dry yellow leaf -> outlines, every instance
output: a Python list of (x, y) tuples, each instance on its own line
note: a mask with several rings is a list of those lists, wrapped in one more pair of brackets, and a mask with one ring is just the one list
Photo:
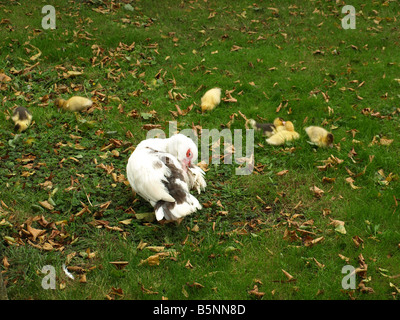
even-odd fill
[(52, 245), (49, 243), (47, 242), (43, 244), (42, 249), (48, 251), (50, 251), (54, 249)]
[(126, 219), (121, 221), (118, 222), (125, 225), (127, 225), (131, 224), (132, 220), (131, 217), (130, 219)]
[(388, 145), (393, 144), (391, 143), (395, 140), (391, 139), (381, 138), (380, 140), (380, 144), (383, 145)]
[(203, 171), (207, 172), (209, 170), (208, 165), (204, 160), (202, 161), (197, 163), (197, 166), (200, 167)]
[(187, 299), (189, 296), (189, 295), (184, 286), (183, 284), (182, 289), (183, 296), (184, 295)]
[(39, 201), (39, 204), (43, 207), (49, 210), (53, 210), (54, 208), (54, 206), (50, 204), (47, 200), (43, 201)]
[(144, 260), (141, 260), (139, 264), (139, 265), (148, 264), (149, 266), (153, 266), (157, 265), (158, 267), (159, 263), (159, 255), (157, 254), (155, 255), (153, 255)]
[(42, 52), (38, 52), (38, 53), (34, 55), (31, 57), (30, 58), (31, 61), (35, 61), (36, 60), (41, 56)]
[(137, 247), (138, 250), (142, 250), (149, 244), (143, 241), (144, 240), (140, 240), (140, 242)]
[(77, 76), (84, 74), (82, 72), (74, 71), (67, 71), (68, 72), (63, 74), (63, 76), (66, 78)]
[(116, 226), (110, 226), (105, 224), (104, 227), (109, 230), (122, 232), (124, 231), (123, 229)]

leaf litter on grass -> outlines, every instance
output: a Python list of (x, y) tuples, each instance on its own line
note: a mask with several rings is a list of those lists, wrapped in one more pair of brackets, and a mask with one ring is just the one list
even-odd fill
[[(196, 104), (193, 97), (206, 81), (195, 79), (198, 71), (211, 79), (225, 68), (207, 57), (202, 63), (185, 61), (185, 37), (176, 30), (171, 30), (166, 20), (162, 25), (156, 17), (150, 18), (143, 13), (151, 10), (115, 3), (97, 2), (86, 5), (91, 12), (86, 20), (78, 19), (72, 21), (76, 31), (72, 33), (72, 44), (89, 48), (89, 53), (70, 62), (50, 66), (50, 74), (55, 73), (60, 80), (54, 84), (54, 95), (88, 93), (97, 105), (84, 114), (57, 122), (58, 115), (47, 119), (49, 129), (61, 135), (55, 127), (59, 126), (74, 142), (63, 139), (52, 144), (48, 154), (55, 156), (44, 162), (44, 156), (37, 160), (47, 165), (36, 167), (16, 167), (25, 171), (8, 172), (8, 186), (39, 183), (43, 192), (32, 207), (41, 212), (30, 220), (7, 214), (1, 226), (10, 230), (4, 238), (10, 246), (27, 244), (40, 250), (61, 252), (81, 243), (82, 226), (117, 234), (123, 238), (141, 228), (151, 228), (155, 216), (143, 212), (138, 197), (132, 198), (121, 161), (139, 139), (140, 128), (147, 130), (164, 127), (164, 122), (171, 115), (194, 129), (199, 136), (205, 124), (196, 112)], [(335, 153), (314, 171), (326, 171), (327, 177), (318, 177), (323, 187), (313, 180), (309, 185), (312, 201), (302, 197), (302, 205), (291, 211), (275, 211), (276, 207), (287, 205), (284, 195), (277, 197), (275, 203), (269, 195), (257, 194), (259, 206), (249, 206), (237, 210), (224, 192), (204, 197), (206, 221), (196, 221), (180, 241), (201, 250), (194, 240), (201, 239), (208, 230), (214, 230), (228, 254), (239, 254), (238, 247), (226, 243), (226, 236), (238, 241), (247, 236), (255, 238), (271, 225), (288, 244), (308, 248), (323, 246), (335, 236), (345, 237), (348, 229), (353, 229), (353, 221), (326, 200), (330, 196), (340, 199), (336, 187), (344, 180), (350, 192), (362, 192), (371, 187), (362, 179), (370, 173), (356, 166), (362, 158), (362, 149), (347, 144), (347, 140), (341, 140)], [(333, 116), (346, 117), (345, 106), (337, 107), (337, 89), (345, 98), (347, 93), (353, 95), (355, 115), (378, 121), (391, 121), (398, 113), (382, 111), (379, 105), (367, 106), (369, 81), (362, 74), (362, 65), (351, 59), (341, 75), (347, 82), (341, 85), (337, 72), (328, 72), (325, 62), (329, 59), (339, 59), (349, 52), (362, 56), (371, 50), (354, 40), (343, 39), (341, 43), (331, 47), (325, 44), (318, 48), (309, 45), (306, 52), (318, 67), (309, 97), (305, 98), (274, 96), (278, 90), (290, 92), (282, 84), (289, 81), (295, 87), (293, 80), (281, 77), (286, 69), (290, 70), (290, 78), (295, 78), (296, 74), (309, 72), (313, 65), (307, 61), (300, 62), (289, 56), (265, 65), (266, 57), (260, 56), (245, 65), (255, 71), (248, 80), (236, 79), (237, 69), (227, 65), (225, 94), (221, 108), (230, 109), (219, 122), (233, 128), (238, 125), (234, 115), (244, 102), (250, 108), (247, 89), (242, 90), (244, 84), (252, 90), (262, 87), (262, 95), (273, 106), (270, 113), (260, 115), (266, 117), (278, 112), (295, 118), (300, 117), (301, 107), (295, 106), (315, 97), (327, 111), (325, 122), (341, 130), (351, 128), (353, 140), (358, 129), (357, 137), (365, 146), (370, 142), (372, 148), (393, 148), (396, 140), (385, 133), (367, 140), (360, 138), (366, 132), (364, 127), (343, 123), (351, 118), (335, 122)], [(276, 34), (262, 27), (266, 22), (256, 15), (262, 12), (267, 13), (267, 22), (273, 24), (288, 14), (295, 23), (305, 15), (311, 14), (316, 18), (325, 18), (315, 26), (321, 31), (328, 25), (329, 14), (338, 15), (337, 8), (323, 5), (324, 10), (299, 4), (265, 7), (254, 3), (245, 9), (228, 6), (232, 11), (232, 28), (218, 30), (212, 24), (231, 13), (211, 10), (206, 15), (208, 28), (202, 26), (194, 50), (191, 44), (189, 54), (204, 55), (203, 48), (209, 49), (215, 59), (222, 55), (223, 47), (210, 35), (221, 31), (220, 42), (228, 41), (225, 51), (235, 56), (252, 54), (259, 43), (273, 42), (271, 47), (283, 55), (290, 52), (291, 39), (295, 36), (288, 24)], [(46, 75), (47, 58), (45, 49), (33, 42), (44, 35), (43, 31), (29, 31), (33, 38), (23, 46), (25, 63), (5, 71), (1, 83), (2, 90), (13, 90), (12, 94), (4, 99), (4, 103), (15, 103), (14, 95), (21, 101), (32, 103), (34, 108), (50, 108), (53, 96), (46, 97), (47, 92), (40, 90), (40, 99), (18, 87), (16, 81), (21, 79), (35, 86), (37, 71)], [(160, 29), (156, 34), (167, 34), (166, 38), (145, 34), (146, 41), (120, 39), (107, 46), (93, 29), (93, 19), (103, 19), (110, 15), (123, 31), (128, 27), (137, 30), (152, 30), (152, 25)], [(377, 168), (375, 182), (382, 187), (392, 187), (396, 182), (396, 171), (391, 168)], [(118, 113), (116, 120), (127, 134), (129, 144), (120, 139), (111, 140), (106, 138), (107, 133), (116, 132), (114, 128), (107, 128), (107, 124), (114, 116), (114, 111)], [(155, 267), (169, 256), (162, 255), (162, 249), (153, 249), (161, 251), (144, 258), (141, 267), (151, 264)], [(367, 32), (381, 34), (389, 21), (375, 16)], [(281, 179), (296, 174), (299, 167), (279, 164), (275, 171)], [(272, 90), (256, 76), (260, 65), (276, 77), (269, 85)], [(360, 232), (358, 237), (349, 232), (349, 242), (353, 241), (357, 249), (368, 247), (368, 240)], [(190, 93), (190, 86), (176, 87), (184, 82), (179, 74), (190, 70), (195, 88)], [(108, 294), (108, 298), (123, 298), (126, 291), (114, 286)], [(130, 209), (123, 208), (116, 194), (129, 193)], [(255, 165), (260, 181), (268, 175), (268, 167), (264, 164)], [(206, 5), (194, 2), (179, 9), (195, 12)], [(60, 169), (69, 173), (59, 177), (41, 173), (47, 167), (54, 172)], [(324, 213), (319, 217), (312, 216), (301, 207), (315, 207)], [(65, 192), (65, 196), (58, 194), (50, 198), (46, 192), (56, 187)], [(180, 50), (180, 60), (168, 50), (164, 40), (170, 42), (171, 48)], [(388, 89), (379, 95), (382, 101), (390, 101), (392, 94)], [(11, 21), (2, 21), (12, 34), (18, 31)], [(166, 107), (161, 108), (156, 99), (161, 90)], [(291, 152), (296, 157), (307, 151), (296, 146)], [(211, 181), (232, 180), (225, 175), (216, 175)], [(19, 139), (13, 139), (10, 147), (19, 152)], [(36, 135), (27, 146), (34, 147), (41, 139)], [(152, 286), (139, 288), (145, 293), (152, 294)], [(181, 293), (191, 294), (186, 281)], [(78, 13), (72, 2), (67, 5), (72, 13)], [(32, 131), (44, 129), (38, 120)], [(127, 78), (136, 84), (125, 89)], [(42, 155), (42, 149), (32, 149), (32, 154)], [(146, 247), (160, 248), (158, 240)], [(95, 187), (83, 182), (95, 178)], [(314, 118), (308, 113), (309, 121), (318, 121), (319, 113)], [(314, 262), (321, 267), (324, 261), (317, 257)], [(254, 294), (263, 286), (259, 283), (255, 283)], [(124, 125), (124, 121), (134, 122), (138, 127)], [(68, 233), (72, 225), (77, 228), (76, 234)], [(377, 16), (386, 7), (377, 5)], [(66, 207), (67, 198), (75, 198), (70, 204), (70, 208)], [(276, 217), (282, 220), (275, 225), (270, 223)], [(16, 49), (18, 42), (10, 42), (10, 48)], [(368, 291), (367, 281), (360, 290)], [(93, 160), (94, 165), (87, 166), (85, 162)], [(24, 180), (15, 180), (19, 172)], [(121, 215), (116, 220), (112, 217), (116, 212)], [(199, 25), (195, 20), (193, 28), (197, 30)], [(268, 111), (269, 104), (259, 108)], [(91, 140), (94, 131), (98, 141)], [(238, 211), (243, 211), (243, 218), (238, 217)], [(236, 18), (241, 27), (235, 28)], [(158, 59), (165, 60), (166, 64), (160, 64)], [(307, 43), (307, 36), (299, 40)], [(208, 166), (209, 174), (215, 169)], [(285, 193), (294, 191), (292, 186)], [(12, 158), (12, 150), (7, 154)], [(372, 11), (366, 11), (369, 17)]]

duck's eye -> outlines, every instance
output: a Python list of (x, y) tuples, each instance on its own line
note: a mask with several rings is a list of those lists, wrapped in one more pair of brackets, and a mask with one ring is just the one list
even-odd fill
[(191, 157), (192, 155), (191, 151), (192, 150), (188, 149), (186, 155), (187, 158)]

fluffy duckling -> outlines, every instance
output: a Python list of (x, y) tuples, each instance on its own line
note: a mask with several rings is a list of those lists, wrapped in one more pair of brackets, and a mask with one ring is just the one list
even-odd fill
[(213, 110), (220, 102), (221, 100), (221, 89), (219, 88), (214, 88), (209, 90), (205, 93), (201, 99), (201, 106), (202, 112), (207, 111)]
[(332, 147), (334, 138), (333, 134), (329, 132), (325, 129), (321, 127), (315, 126), (310, 126), (306, 128), (305, 129), (305, 130), (311, 141), (315, 144), (320, 147)]
[(13, 112), (13, 114), (11, 118), (15, 124), (15, 125), (14, 129), (20, 133), (24, 131), (28, 128), (32, 121), (32, 115), (26, 108), (22, 107), (17, 107)]
[(258, 123), (253, 119), (249, 119), (249, 123), (253, 129), (260, 131), (262, 131), (264, 136), (270, 137), (279, 131), (283, 129), (284, 129), (285, 122), (281, 117), (274, 119), (273, 123)]
[(66, 111), (70, 111), (75, 112), (82, 111), (88, 108), (93, 105), (91, 104), (93, 103), (90, 99), (83, 97), (78, 96), (74, 96), (69, 99), (65, 100), (61, 98), (57, 98), (54, 103), (59, 108), (61, 108)]
[(271, 145), (281, 145), (288, 141), (291, 141), (299, 138), (300, 135), (294, 130), (294, 126), (292, 122), (290, 121), (286, 121), (284, 127), (285, 128), (279, 129), (277, 133), (271, 136), (270, 138), (266, 139), (266, 142)]

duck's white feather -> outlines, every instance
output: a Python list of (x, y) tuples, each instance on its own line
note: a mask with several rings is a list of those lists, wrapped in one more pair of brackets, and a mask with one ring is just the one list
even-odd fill
[(172, 202), (176, 201), (169, 193), (163, 182), (166, 182), (171, 173), (169, 170), (160, 158), (161, 153), (156, 152), (152, 149), (147, 147), (143, 148), (137, 148), (132, 154), (128, 161), (127, 170), (127, 178), (135, 192), (151, 203), (153, 207), (157, 201), (162, 200)]
[(193, 165), (188, 169), (187, 176), (187, 182), (190, 189), (196, 189), (199, 195), (202, 191), (204, 191), (207, 185), (204, 177), (205, 176), (205, 172), (199, 167), (195, 165)]
[(192, 140), (182, 135), (177, 135), (167, 139), (147, 139), (138, 144), (135, 150), (129, 158), (127, 166), (127, 178), (133, 190), (147, 201), (154, 207), (157, 220), (165, 219), (168, 220), (176, 220), (194, 212), (202, 207), (196, 198), (188, 191), (194, 187), (199, 192), (204, 189), (206, 185), (204, 177), (204, 171), (199, 167), (192, 165), (185, 171), (182, 165), (180, 155), (181, 151), (191, 149), (195, 154), (197, 159), (197, 148)]

